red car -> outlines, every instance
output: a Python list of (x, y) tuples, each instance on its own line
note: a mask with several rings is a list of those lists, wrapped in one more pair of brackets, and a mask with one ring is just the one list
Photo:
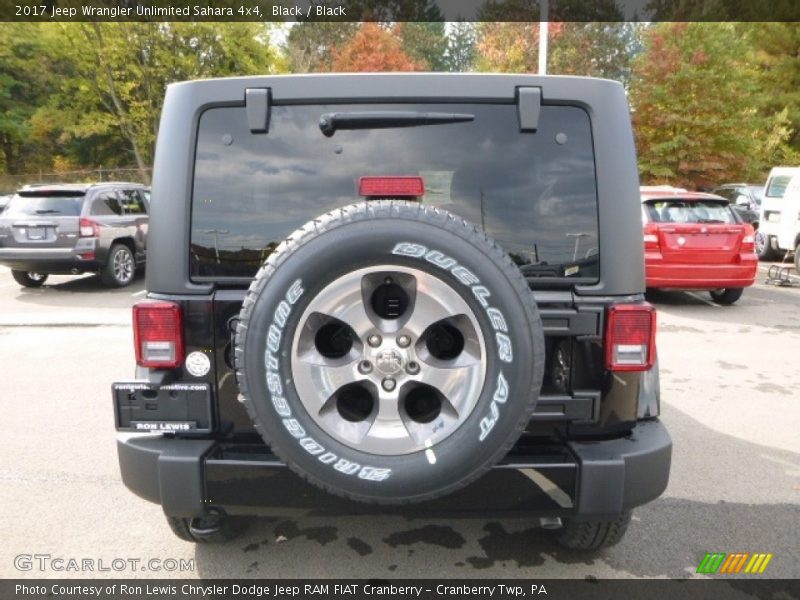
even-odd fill
[(641, 187), (645, 254), (646, 284), (649, 289), (708, 290), (713, 301), (719, 304), (732, 304), (740, 298), (744, 288), (753, 285), (757, 270), (757, 257), (754, 251), (754, 231), (752, 226), (744, 222), (731, 208), (727, 199), (711, 194), (695, 192), (665, 186)]

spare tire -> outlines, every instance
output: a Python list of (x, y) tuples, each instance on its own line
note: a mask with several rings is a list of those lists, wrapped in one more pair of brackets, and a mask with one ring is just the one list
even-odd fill
[(294, 472), (329, 492), (355, 500), (391, 504), (423, 501), (453, 492), (479, 477), (504, 456), (525, 428), (534, 409), (543, 378), (544, 342), (541, 321), (528, 283), (506, 253), (480, 229), (447, 212), (407, 201), (372, 201), (336, 210), (313, 220), (292, 234), (271, 254), (255, 278), (244, 301), (235, 337), (235, 363), (242, 399), (264, 441)]

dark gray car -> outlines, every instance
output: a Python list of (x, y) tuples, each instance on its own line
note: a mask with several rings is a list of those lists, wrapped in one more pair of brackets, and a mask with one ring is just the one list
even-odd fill
[(63, 184), (28, 186), (14, 194), (0, 217), (0, 264), (11, 268), (14, 279), (24, 287), (40, 287), (49, 274), (75, 274), (96, 271), (104, 284), (110, 287), (123, 287), (132, 283), (137, 265), (144, 264), (147, 244), (149, 192), (140, 184), (115, 182), (92, 184)]

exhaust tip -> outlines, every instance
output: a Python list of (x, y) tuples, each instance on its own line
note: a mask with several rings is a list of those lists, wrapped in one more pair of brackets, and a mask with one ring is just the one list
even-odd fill
[(553, 530), (562, 528), (563, 524), (561, 518), (557, 517), (541, 517), (540, 520), (540, 526), (544, 529)]
[(192, 535), (198, 539), (206, 539), (214, 536), (222, 530), (227, 516), (223, 513), (212, 510), (206, 516), (192, 518), (190, 522), (189, 529)]

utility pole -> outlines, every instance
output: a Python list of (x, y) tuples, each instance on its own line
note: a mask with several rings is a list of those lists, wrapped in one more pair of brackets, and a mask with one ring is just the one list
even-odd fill
[(204, 230), (204, 233), (211, 235), (213, 235), (215, 252), (216, 261), (219, 265), (220, 261), (220, 258), (218, 240), (218, 235), (225, 235), (229, 233), (229, 230), (216, 229)]
[(539, 0), (540, 11), (539, 26), (539, 38), (538, 61), (538, 75), (546, 75), (547, 71), (548, 34), (549, 26), (549, 0)]

